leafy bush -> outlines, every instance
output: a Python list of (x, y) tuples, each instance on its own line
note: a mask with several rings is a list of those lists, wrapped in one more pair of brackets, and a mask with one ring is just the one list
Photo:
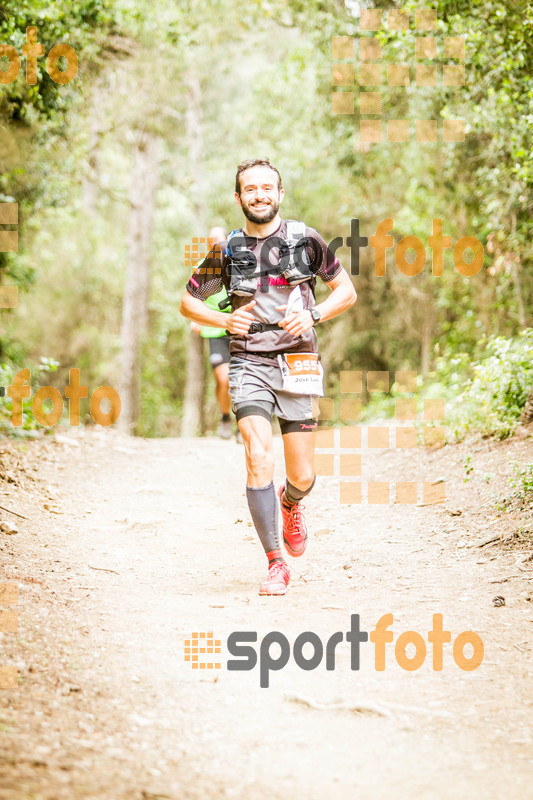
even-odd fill
[[(480, 432), (484, 435), (505, 438), (512, 434), (519, 420), (533, 383), (533, 329), (526, 329), (514, 338), (490, 337), (487, 341), (486, 347), (487, 357), (469, 365), (467, 358), (462, 361), (462, 375), (470, 367), (474, 375), (466, 383), (464, 390), (451, 400), (451, 410), (449, 422), (454, 429), (457, 438), (462, 438), (469, 432)], [(458, 380), (454, 380), (454, 394), (459, 387), (460, 375)]]

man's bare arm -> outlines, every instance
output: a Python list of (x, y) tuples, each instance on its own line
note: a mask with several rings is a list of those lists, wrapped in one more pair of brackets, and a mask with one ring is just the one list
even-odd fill
[(182, 315), (204, 326), (220, 328), (229, 330), (233, 334), (243, 335), (247, 334), (251, 324), (254, 320), (253, 316), (249, 311), (256, 303), (255, 299), (230, 314), (216, 311), (207, 307), (203, 301), (193, 296), (186, 290), (182, 298), (179, 310)]
[(315, 307), (321, 315), (321, 321), (331, 319), (339, 315), (352, 306), (357, 301), (357, 296), (355, 288), (350, 277), (344, 267), (339, 274), (330, 281), (325, 284), (332, 290), (330, 295), (322, 302)]
[[(321, 316), (321, 321), (331, 319), (339, 315), (349, 308), (356, 302), (357, 296), (354, 286), (346, 270), (342, 269), (338, 275), (326, 284), (332, 291), (326, 300), (316, 306)], [(314, 325), (310, 310), (305, 310), (289, 315), (277, 324), (296, 337), (301, 335)], [(280, 306), (277, 310), (283, 310), (287, 306)]]
[(179, 309), (180, 313), (187, 318), (203, 326), (222, 328), (226, 328), (229, 316), (228, 314), (210, 308), (201, 300), (194, 297), (187, 289), (182, 298)]

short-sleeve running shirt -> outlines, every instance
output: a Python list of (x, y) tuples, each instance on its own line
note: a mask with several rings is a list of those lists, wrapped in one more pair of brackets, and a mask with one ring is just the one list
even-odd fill
[[(266, 275), (268, 268), (279, 262), (279, 248), (275, 246), (269, 247), (267, 242), (272, 238), (286, 239), (286, 221), (282, 220), (278, 229), (264, 239), (245, 235), (246, 247), (254, 253), (257, 265), (257, 289), (253, 298), (257, 302), (251, 311), (255, 321), (262, 323), (276, 323), (284, 317), (285, 311), (279, 311), (278, 307), (287, 304), (288, 297), (294, 286), (289, 284), (283, 275)], [(230, 355), (270, 352), (317, 352), (317, 339), (314, 327), (297, 338), (280, 328), (275, 330), (254, 333), (243, 336), (231, 335)], [(230, 274), (230, 257), (225, 254), (227, 241), (222, 241), (213, 248), (191, 277), (186, 288), (193, 297), (204, 300), (220, 291), (224, 287), (229, 288)], [(333, 280), (342, 269), (341, 264), (317, 231), (306, 226), (305, 231), (307, 255), (315, 273), (324, 283)], [(300, 284), (304, 309), (313, 308), (316, 302), (310, 280)], [(236, 297), (235, 307), (246, 304), (252, 298)]]

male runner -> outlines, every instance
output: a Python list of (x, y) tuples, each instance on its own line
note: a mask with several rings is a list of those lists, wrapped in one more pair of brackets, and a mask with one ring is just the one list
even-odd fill
[[(278, 538), (276, 494), (273, 483), (272, 413), (276, 413), (281, 426), (287, 481), (278, 489), (283, 521), (283, 540), (287, 552), (295, 558), (304, 554), (308, 535), (300, 501), (311, 491), (315, 482), (313, 462), (316, 421), (313, 417), (312, 396), (322, 394), (316, 387), (316, 375), (308, 377), (297, 371), (304, 366), (317, 373), (317, 340), (314, 326), (340, 314), (356, 302), (356, 293), (350, 277), (316, 231), (304, 226), (304, 235), (297, 246), (289, 247), (296, 223), (280, 219), (279, 210), (284, 194), (280, 173), (267, 159), (253, 159), (240, 164), (236, 174), (235, 198), (246, 219), (244, 229), (231, 233), (227, 242), (215, 246), (188, 282), (180, 307), (183, 315), (203, 325), (224, 326), (231, 333), (229, 381), (233, 407), (245, 446), (247, 474), (246, 494), (253, 521), (269, 562), (268, 574), (258, 593), (265, 595), (283, 595), (287, 589), (290, 573), (281, 551)], [(203, 301), (223, 287), (227, 287), (233, 312), (229, 315), (206, 308)], [(313, 290), (316, 275), (333, 291), (325, 300), (316, 306)], [(298, 362), (290, 357), (294, 354), (303, 354)]]

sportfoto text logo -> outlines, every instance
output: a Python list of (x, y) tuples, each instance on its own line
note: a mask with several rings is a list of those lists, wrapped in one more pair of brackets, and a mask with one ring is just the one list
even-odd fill
[[(380, 617), (373, 631), (360, 630), (360, 614), (351, 614), (351, 629), (344, 634), (340, 631), (333, 633), (325, 644), (317, 633), (310, 631), (303, 632), (296, 637), (292, 646), (292, 658), (296, 665), (304, 671), (312, 671), (323, 665), (326, 671), (334, 671), (336, 667), (336, 647), (346, 640), (350, 647), (350, 669), (358, 672), (360, 668), (360, 645), (369, 641), (374, 645), (374, 670), (383, 672), (393, 659), (403, 670), (412, 672), (421, 668), (425, 664), (428, 648), (425, 638), (419, 633), (411, 630), (400, 633), (393, 648), (386, 648), (394, 641), (394, 634), (390, 629), (394, 621), (392, 612)], [(231, 671), (251, 671), (258, 668), (260, 688), (268, 688), (270, 684), (270, 674), (281, 670), (288, 664), (291, 657), (291, 645), (288, 638), (279, 631), (273, 631), (265, 635), (259, 643), (257, 631), (234, 631), (228, 637), (226, 643), (227, 652), (235, 658), (226, 660), (226, 670)], [(190, 662), (192, 669), (222, 669), (221, 660), (214, 661), (213, 656), (221, 652), (221, 641), (214, 638), (214, 633), (196, 632), (184, 644), (184, 661)], [(463, 631), (456, 636), (453, 642), (451, 655), (456, 666), (463, 671), (470, 672), (480, 667), (484, 657), (484, 646), (481, 637), (473, 631)], [(444, 667), (444, 645), (452, 642), (452, 633), (443, 629), (443, 615), (436, 612), (433, 616), (433, 627), (427, 634), (427, 643), (431, 646), (433, 671), (442, 671)]]
[[(35, 420), (41, 425), (48, 427), (54, 426), (62, 416), (64, 405), (62, 396), (56, 388), (51, 386), (45, 386), (38, 389), (32, 399), (32, 410)], [(94, 391), (90, 399), (90, 412), (94, 422), (103, 426), (113, 425), (118, 419), (121, 411), (121, 401), (118, 393), (112, 386), (101, 386)], [(12, 399), (11, 420), (14, 427), (22, 426), (23, 399), (31, 396), (31, 388), (26, 382), (30, 380), (31, 374), (29, 368), (25, 368), (16, 373), (13, 379), (13, 383), (7, 387), (7, 396)], [(71, 426), (78, 426), (80, 422), (80, 398), (88, 398), (88, 387), (80, 384), (80, 370), (72, 367), (69, 371), (69, 384), (65, 388), (65, 396), (69, 401), (69, 422)], [(102, 411), (101, 402), (106, 400), (109, 406), (109, 411)], [(44, 407), (45, 402), (51, 403), (51, 409), (47, 412)], [(4, 396), (4, 391), (0, 391), (0, 396)]]
[[(63, 85), (72, 81), (78, 72), (78, 60), (76, 52), (72, 47), (62, 42), (52, 47), (47, 56), (46, 67), (48, 74), (55, 83)], [(37, 42), (37, 29), (34, 25), (26, 28), (26, 43), (22, 47), (22, 52), (26, 59), (26, 82), (30, 85), (35, 85), (37, 81), (37, 58), (45, 55), (45, 48), (43, 44)], [(5, 56), (8, 61), (7, 69), (3, 69), (3, 64), (0, 60), (0, 85), (7, 85), (13, 82), (19, 74), (21, 65), (20, 57), (17, 51), (11, 44), (0, 44), (0, 59)], [(64, 70), (59, 70), (58, 63), (60, 58), (64, 58), (67, 65)]]
[[(360, 275), (360, 250), (369, 246), (374, 250), (374, 274), (379, 277), (386, 277), (386, 250), (393, 250), (396, 267), (404, 276), (413, 277), (419, 274), (426, 265), (428, 254), (424, 242), (418, 237), (411, 235), (401, 238), (396, 244), (391, 234), (394, 224), (393, 218), (384, 219), (378, 225), (375, 233), (369, 237), (360, 234), (360, 219), (352, 218), (350, 224), (350, 235), (345, 238), (337, 235), (327, 246), (334, 255), (339, 248), (345, 246), (350, 249), (350, 271), (352, 275)], [(476, 274), (482, 269), (484, 262), (484, 248), (480, 241), (474, 236), (467, 235), (459, 238), (453, 245), (452, 257), (455, 270), (466, 278)], [(427, 246), (431, 251), (431, 268), (433, 276), (441, 277), (443, 272), (444, 251), (452, 247), (451, 236), (443, 234), (443, 220), (435, 217), (432, 221), (432, 232), (427, 239)], [(203, 237), (192, 239), (192, 245), (185, 245), (184, 254), (185, 266), (193, 266), (206, 257), (212, 248), (212, 240)], [(270, 263), (270, 253), (273, 248), (284, 247), (286, 241), (274, 236), (268, 238), (262, 246), (260, 259), (261, 263), (260, 275), (275, 275), (279, 273), (280, 265)], [(196, 269), (199, 274), (221, 275), (221, 248), (215, 244), (211, 266)], [(304, 271), (308, 268), (301, 255), (303, 239), (294, 246), (294, 260)], [(261, 292), (268, 292), (269, 288), (267, 283), (261, 286)]]

